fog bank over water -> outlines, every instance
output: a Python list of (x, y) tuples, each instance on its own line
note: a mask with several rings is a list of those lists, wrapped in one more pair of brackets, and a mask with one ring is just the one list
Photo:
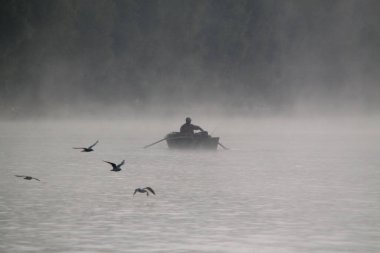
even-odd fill
[(64, 0), (48, 1), (33, 0), (29, 1), (6, 1), (0, 5), (0, 29), (0, 116), (8, 118), (56, 117), (60, 118), (117, 116), (141, 117), (195, 114), (227, 116), (232, 115), (246, 116), (311, 115), (375, 115), (379, 113), (380, 103), (380, 17), (380, 2), (375, 0), (300, 1), (246, 0), (177, 1), (173, 0), (144, 1), (132, 0), (86, 1)]
[[(212, 136), (219, 136), (223, 144), (233, 149), (239, 149), (241, 143), (236, 143), (236, 139), (246, 143), (254, 143), (264, 137), (270, 136), (280, 143), (283, 138), (290, 139), (297, 138), (302, 140), (302, 136), (315, 138), (322, 137), (328, 141), (332, 141), (338, 138), (343, 140), (347, 137), (361, 141), (368, 138), (376, 140), (380, 137), (380, 117), (362, 118), (351, 117), (297, 118), (293, 117), (251, 118), (232, 117), (228, 118), (200, 116), (194, 114), (193, 123), (200, 126)], [(111, 136), (121, 142), (135, 141), (139, 143), (135, 148), (139, 149), (148, 144), (165, 137), (168, 133), (179, 130), (184, 121), (184, 117), (168, 117), (130, 118), (77, 119), (73, 120), (65, 119), (26, 120), (12, 121), (1, 120), (0, 132), (12, 130), (16, 138), (21, 133), (31, 137), (57, 139), (69, 132), (73, 132), (77, 137), (85, 142), (93, 142), (98, 139), (108, 143)], [(167, 144), (163, 143), (156, 147), (166, 148)], [(40, 136), (35, 135), (40, 132)]]

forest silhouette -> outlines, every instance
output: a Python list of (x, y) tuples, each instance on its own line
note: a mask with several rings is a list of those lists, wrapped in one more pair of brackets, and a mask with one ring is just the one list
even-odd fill
[(376, 107), (379, 96), (379, 81), (378, 63), (380, 59), (379, 1), (320, 1), (230, 0), (190, 1), (160, 0), (156, 1), (122, 0), (19, 0), (15, 1), (0, 1), (0, 44), (0, 114), (6, 114), (17, 110), (25, 114), (42, 108), (66, 105), (79, 105), (92, 102), (102, 105), (125, 104), (136, 108), (157, 103), (170, 105), (198, 103), (214, 103), (220, 106), (243, 108), (267, 107), (281, 110), (293, 106), (299, 97), (309, 100), (335, 101), (341, 99), (349, 102), (356, 98), (365, 103), (365, 107), (370, 109)]

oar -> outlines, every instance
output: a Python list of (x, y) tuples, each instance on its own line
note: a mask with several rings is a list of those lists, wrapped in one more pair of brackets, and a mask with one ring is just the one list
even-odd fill
[(224, 146), (224, 145), (219, 142), (218, 141), (218, 145), (219, 145), (226, 150), (228, 150), (230, 149)]
[(144, 149), (154, 145), (163, 141), (167, 139), (167, 137), (166, 137), (162, 139), (148, 145), (144, 146)]

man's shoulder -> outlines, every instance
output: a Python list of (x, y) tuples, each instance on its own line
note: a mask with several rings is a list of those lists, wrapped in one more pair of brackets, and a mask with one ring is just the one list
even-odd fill
[(189, 127), (188, 124), (184, 124), (179, 128), (181, 129), (185, 129)]

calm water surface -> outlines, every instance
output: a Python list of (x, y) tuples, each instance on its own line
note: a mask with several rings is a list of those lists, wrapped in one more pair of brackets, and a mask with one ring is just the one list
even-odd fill
[[(158, 131), (145, 134), (126, 122), (106, 123), (2, 122), (0, 126), (0, 252), (238, 252), (380, 252), (380, 135), (376, 132), (345, 132), (335, 133), (327, 131), (274, 131), (255, 128), (250, 132), (236, 134), (219, 132), (224, 145), (231, 147), (229, 151), (219, 150), (215, 152), (171, 151), (162, 143), (147, 149), (140, 148), (162, 137), (166, 133)], [(158, 194), (148, 198), (142, 194), (133, 196), (134, 188), (151, 186)], [(119, 162), (124, 159), (126, 164), (121, 172), (115, 173), (110, 171), (111, 167), (101, 160)], [(72, 147), (92, 144), (98, 138), (100, 142), (92, 153), (82, 153)], [(29, 181), (14, 177), (15, 173), (38, 177), (41, 181)]]

